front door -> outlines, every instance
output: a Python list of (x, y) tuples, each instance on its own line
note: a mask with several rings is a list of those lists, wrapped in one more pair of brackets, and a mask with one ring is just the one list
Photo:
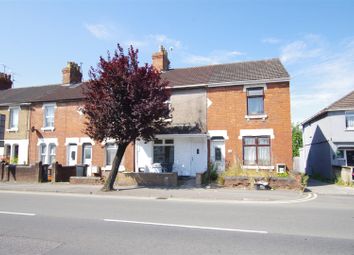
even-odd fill
[(68, 165), (71, 166), (76, 165), (77, 163), (77, 144), (69, 144), (68, 151)]
[(90, 144), (84, 144), (83, 147), (83, 164), (88, 165), (90, 166), (92, 163), (92, 145)]
[(347, 150), (346, 152), (347, 162), (347, 166), (354, 166), (354, 150)]
[(217, 171), (224, 171), (225, 169), (225, 144), (224, 140), (211, 140), (211, 149), (210, 153), (211, 161), (215, 166)]

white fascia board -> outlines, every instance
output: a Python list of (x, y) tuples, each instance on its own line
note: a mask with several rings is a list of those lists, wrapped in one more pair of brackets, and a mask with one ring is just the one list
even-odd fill
[(172, 137), (170, 138), (177, 137), (203, 137), (207, 138), (209, 136), (206, 134), (160, 134), (155, 136), (157, 137), (155, 138), (168, 138)]
[(189, 84), (178, 86), (173, 87), (169, 86), (167, 86), (167, 88), (174, 89), (184, 88), (203, 87), (216, 87), (233, 86), (252, 85), (269, 83), (284, 82), (288, 82), (292, 79), (290, 78), (277, 78), (275, 79), (271, 79), (255, 80), (235, 81), (230, 82), (214, 83), (207, 83), (193, 84)]

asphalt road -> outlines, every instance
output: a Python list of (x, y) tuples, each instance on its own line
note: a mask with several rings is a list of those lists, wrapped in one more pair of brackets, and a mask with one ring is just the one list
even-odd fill
[(5, 193), (0, 192), (0, 254), (44, 254), (48, 255), (61, 254), (201, 254), (346, 254), (354, 254), (354, 197), (323, 195), (312, 201), (289, 204), (266, 204), (262, 203), (231, 204), (137, 199), (92, 197), (85, 195), (72, 195)]

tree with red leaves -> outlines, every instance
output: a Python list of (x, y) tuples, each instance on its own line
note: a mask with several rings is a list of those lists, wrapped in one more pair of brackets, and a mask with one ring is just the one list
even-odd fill
[(84, 109), (87, 119), (85, 132), (91, 138), (97, 141), (102, 142), (111, 139), (115, 140), (118, 147), (109, 176), (101, 190), (108, 191), (114, 190), (114, 185), (121, 162), (125, 151), (130, 142), (134, 142), (138, 137), (146, 141), (150, 141), (154, 139), (154, 135), (162, 130), (169, 123), (165, 120), (170, 118), (170, 109), (166, 102), (169, 98), (170, 92), (167, 88), (168, 82), (161, 80), (160, 73), (150, 65), (146, 63), (144, 66), (139, 66), (138, 57), (138, 51), (131, 46), (128, 51), (128, 55), (125, 55), (122, 47), (118, 44), (113, 56), (108, 52), (107, 60), (101, 57), (96, 68), (91, 67), (89, 74), (90, 79), (87, 83), (84, 93), (86, 97)]

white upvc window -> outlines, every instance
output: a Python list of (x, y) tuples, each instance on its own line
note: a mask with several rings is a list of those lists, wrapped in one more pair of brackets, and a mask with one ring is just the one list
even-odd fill
[(43, 164), (47, 164), (47, 145), (44, 143), (43, 142), (40, 146), (39, 151), (40, 160), (42, 163)]
[(56, 159), (56, 145), (52, 143), (50, 144), (49, 145), (49, 164), (55, 163)]
[(345, 116), (346, 120), (346, 129), (350, 130), (354, 130), (354, 111), (350, 111), (346, 112)]
[(53, 130), (54, 128), (55, 111), (56, 105), (54, 104), (44, 104), (43, 107), (43, 129), (46, 130)]
[(20, 107), (16, 106), (18, 107), (9, 107), (9, 131), (16, 131), (18, 130), (19, 116)]
[(112, 166), (114, 158), (116, 154), (118, 147), (116, 143), (107, 143), (105, 147), (106, 157), (106, 166)]

